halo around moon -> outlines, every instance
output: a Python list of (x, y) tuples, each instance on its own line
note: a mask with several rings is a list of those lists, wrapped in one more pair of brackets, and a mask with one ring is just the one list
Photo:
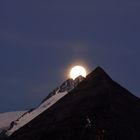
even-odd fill
[(74, 66), (70, 71), (70, 78), (74, 79), (73, 80), (77, 78), (79, 76), (81, 76), (86, 77), (87, 73), (85, 68), (81, 66)]

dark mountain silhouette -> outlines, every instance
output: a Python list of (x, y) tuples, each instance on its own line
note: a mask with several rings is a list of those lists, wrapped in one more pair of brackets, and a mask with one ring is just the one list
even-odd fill
[(86, 79), (81, 82), (80, 84), (64, 97), (47, 110), (23, 127), (9, 137), (8, 140), (140, 140), (140, 99), (139, 99), (133, 95), (127, 90), (112, 80), (105, 72), (102, 68), (98, 67), (92, 73), (88, 75)]

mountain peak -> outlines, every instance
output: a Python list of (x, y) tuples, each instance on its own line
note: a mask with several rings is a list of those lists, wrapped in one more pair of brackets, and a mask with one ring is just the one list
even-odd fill
[[(87, 140), (104, 140), (102, 139), (111, 140), (117, 139), (122, 140), (126, 139), (129, 140), (136, 140), (140, 139), (140, 133), (139, 135), (140, 125), (140, 120), (139, 122), (140, 114), (140, 102), (138, 98), (134, 96), (128, 91), (111, 79), (102, 68), (98, 67), (92, 72), (80, 83), (70, 92), (50, 108), (46, 110), (29, 123), (14, 133), (9, 138), (9, 140), (30, 140), (36, 138), (36, 140), (40, 140), (45, 139), (50, 140), (54, 140), (58, 139), (63, 140), (67, 139), (68, 140), (74, 139)], [(63, 93), (57, 94), (55, 95), (60, 95)], [(75, 80), (69, 80), (74, 81)]]
[(88, 74), (86, 79), (98, 79), (107, 80), (111, 80), (110, 76), (106, 73), (104, 69), (98, 66), (95, 70), (93, 70), (89, 75)]
[(105, 72), (104, 69), (99, 66), (93, 71), (104, 72)]

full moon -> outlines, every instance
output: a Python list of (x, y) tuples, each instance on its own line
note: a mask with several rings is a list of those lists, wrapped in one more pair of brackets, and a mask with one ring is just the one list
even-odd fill
[(74, 79), (73, 80), (77, 78), (79, 76), (81, 76), (86, 77), (87, 73), (85, 68), (81, 66), (74, 66), (70, 71), (70, 78)]

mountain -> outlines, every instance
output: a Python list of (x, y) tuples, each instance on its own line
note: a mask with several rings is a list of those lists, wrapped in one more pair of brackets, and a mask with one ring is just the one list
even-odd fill
[(110, 78), (102, 68), (98, 67), (91, 73), (81, 82), (72, 90), (65, 96), (58, 101), (48, 109), (43, 112), (30, 122), (14, 133), (7, 140), (140, 140), (140, 99), (131, 94), (130, 92), (118, 84)]
[(21, 116), (10, 124), (9, 128), (8, 128), (5, 133), (8, 137), (9, 136), (20, 128), (27, 124), (28, 123), (33, 119), (46, 110), (54, 104), (60, 99), (64, 96), (79, 84), (84, 78), (81, 76), (80, 76), (74, 80), (73, 79), (69, 79), (62, 84), (62, 85), (58, 87), (52, 92), (43, 100), (39, 106), (34, 109), (32, 109), (28, 111)]
[(8, 128), (11, 122), (15, 120), (20, 117), (20, 116), (26, 112), (27, 111), (13, 111), (15, 112), (10, 112), (0, 113), (0, 132)]

